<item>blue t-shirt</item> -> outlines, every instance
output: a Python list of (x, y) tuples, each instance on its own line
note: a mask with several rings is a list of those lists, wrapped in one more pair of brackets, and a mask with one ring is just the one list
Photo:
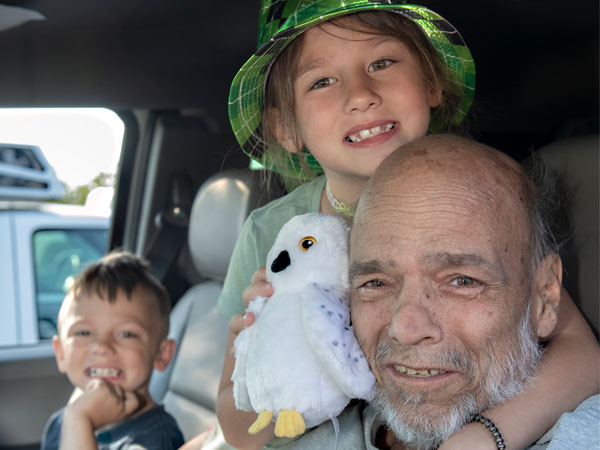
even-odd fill
[[(99, 450), (123, 450), (131, 448), (152, 450), (175, 450), (184, 444), (183, 436), (174, 418), (164, 410), (163, 405), (158, 405), (153, 408), (139, 415), (124, 421), (110, 428), (95, 433)], [(60, 445), (61, 431), (64, 407), (52, 415), (46, 425), (42, 439), (41, 450), (58, 450)]]

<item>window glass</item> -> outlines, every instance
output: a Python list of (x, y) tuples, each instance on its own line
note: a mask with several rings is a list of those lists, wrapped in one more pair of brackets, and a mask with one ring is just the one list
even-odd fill
[(72, 285), (76, 275), (90, 263), (99, 259), (105, 252), (107, 237), (107, 229), (66, 229), (62, 230), (43, 230), (35, 232), (33, 239), (33, 247), (35, 271), (36, 295), (38, 318), (38, 326), (40, 339), (50, 339), (56, 332), (56, 323), (58, 311), (65, 295)]
[(0, 286), (0, 298), (12, 306), (13, 314), (0, 315), (0, 328), (10, 319), (12, 327), (16, 326), (13, 341), (6, 344), (31, 343), (38, 335), (41, 340), (50, 339), (55, 332), (58, 309), (75, 276), (87, 265), (103, 256), (106, 252), (114, 187), (125, 129), (123, 121), (115, 112), (102, 108), (0, 108), (0, 214), (11, 224), (26, 224), (18, 228), (11, 225), (9, 231), (13, 250), (12, 255), (0, 253), (0, 267), (4, 264), (18, 265), (13, 287)]

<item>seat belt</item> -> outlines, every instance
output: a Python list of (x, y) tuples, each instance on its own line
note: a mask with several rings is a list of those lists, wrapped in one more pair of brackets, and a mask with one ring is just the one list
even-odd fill
[(155, 224), (157, 231), (149, 247), (145, 257), (151, 264), (154, 275), (162, 281), (180, 253), (187, 239), (192, 199), (192, 184), (188, 176), (183, 174), (176, 174), (171, 178), (167, 207), (156, 214), (155, 219)]

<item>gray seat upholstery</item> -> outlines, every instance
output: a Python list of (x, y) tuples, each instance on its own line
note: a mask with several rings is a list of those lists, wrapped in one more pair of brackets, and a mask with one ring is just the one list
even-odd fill
[(256, 185), (256, 176), (237, 172), (224, 172), (208, 179), (198, 191), (191, 212), (188, 243), (191, 257), (198, 272), (205, 280), (191, 287), (176, 304), (172, 312), (170, 337), (177, 341), (177, 353), (166, 372), (154, 372), (150, 386), (151, 394), (155, 400), (164, 404), (166, 409), (176, 418), (186, 440), (205, 430), (211, 424), (216, 424), (215, 410), (217, 393), (227, 339), (228, 322), (217, 312), (217, 302), (235, 242), (245, 220), (252, 209), (266, 201)]
[(599, 314), (599, 167), (599, 135), (591, 135), (570, 138), (555, 142), (536, 151), (543, 159), (558, 175), (562, 185), (566, 188), (567, 194), (566, 204), (571, 222), (572, 237), (568, 240), (563, 253), (564, 285), (591, 325), (598, 338)]

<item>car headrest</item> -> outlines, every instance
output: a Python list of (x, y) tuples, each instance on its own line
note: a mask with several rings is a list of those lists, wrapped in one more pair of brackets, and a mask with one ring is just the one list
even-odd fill
[(574, 137), (554, 142), (540, 149), (536, 152), (557, 174), (562, 185), (567, 191), (566, 204), (570, 219), (572, 236), (567, 242), (562, 256), (564, 271), (563, 284), (592, 326), (597, 335), (598, 331), (599, 311), (598, 301), (599, 295), (599, 154), (599, 135)]
[(252, 173), (233, 171), (224, 171), (209, 178), (200, 188), (197, 193), (191, 209), (188, 237), (188, 244), (193, 262), (200, 275), (212, 279), (222, 281), (225, 277), (234, 246), (246, 218), (251, 211), (260, 205), (262, 197), (258, 188), (258, 177)]

